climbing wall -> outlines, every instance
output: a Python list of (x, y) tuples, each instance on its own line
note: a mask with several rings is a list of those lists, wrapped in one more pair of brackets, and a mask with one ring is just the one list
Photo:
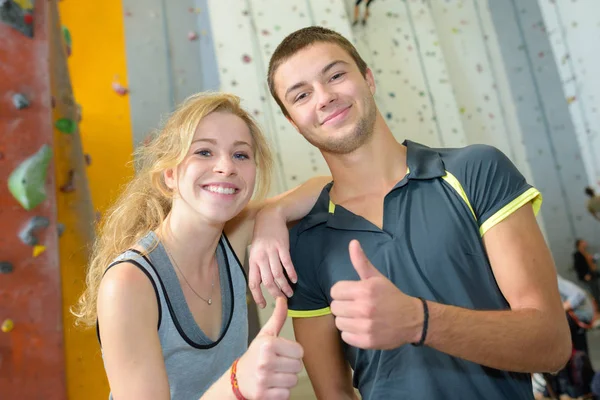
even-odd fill
[(0, 216), (4, 232), (0, 238), (0, 255), (3, 266), (0, 278), (0, 317), (2, 325), (0, 336), (0, 392), (8, 398), (29, 398), (64, 397), (66, 392), (59, 261), (54, 168), (52, 149), (54, 143), (49, 70), (42, 60), (47, 60), (50, 52), (49, 23), (49, 9), (53, 4), (39, 1), (33, 9), (31, 3), (8, 1), (0, 5), (0, 34), (3, 50), (0, 54), (0, 76), (10, 78), (0, 80), (0, 131), (3, 137), (0, 164)]
[(544, 197), (544, 205), (541, 210), (546, 230), (546, 237), (559, 271), (568, 274), (572, 271), (572, 255), (575, 239), (581, 237), (592, 243), (600, 243), (600, 228), (596, 220), (586, 213), (583, 189), (589, 181), (577, 136), (575, 121), (571, 114), (573, 104), (569, 104), (568, 96), (572, 96), (566, 90), (561, 78), (562, 62), (555, 61), (564, 57), (563, 49), (555, 48), (559, 52), (555, 55), (550, 41), (556, 41), (556, 29), (548, 30), (545, 25), (540, 2), (536, 0), (522, 0), (507, 2), (489, 1), (489, 8), (492, 21), (498, 34), (497, 39), (508, 76), (512, 101), (515, 106), (517, 118), (523, 132), (523, 142), (535, 184)]
[[(70, 33), (59, 24), (56, 1), (7, 0), (0, 2), (0, 34), (3, 50), (0, 55), (0, 85), (0, 131), (4, 140), (0, 146), (0, 215), (3, 231), (0, 241), (1, 272), (0, 281), (0, 318), (2, 325), (0, 336), (0, 392), (3, 398), (35, 399), (40, 398), (67, 398), (73, 386), (85, 384), (75, 373), (70, 380), (68, 372), (86, 368), (75, 361), (83, 355), (70, 328), (63, 329), (63, 321), (68, 319), (70, 291), (80, 290), (89, 246), (92, 237), (93, 215), (85, 174), (85, 163), (78, 132), (78, 108), (74, 100), (66, 66), (66, 58), (70, 48)], [(67, 270), (77, 279), (65, 281), (64, 277)]]
[[(600, 161), (597, 157), (600, 153), (600, 82), (597, 78), (597, 73), (600, 69), (600, 54), (597, 50), (600, 39), (600, 4), (594, 0), (567, 1), (563, 0), (540, 0), (539, 5), (544, 19), (540, 26), (548, 35), (555, 62), (558, 66), (558, 70), (571, 117), (587, 175), (587, 183), (596, 187), (600, 187)], [(585, 178), (578, 183), (582, 186), (586, 184)]]

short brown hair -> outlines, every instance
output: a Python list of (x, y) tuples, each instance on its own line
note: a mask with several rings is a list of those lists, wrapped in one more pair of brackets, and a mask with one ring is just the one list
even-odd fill
[(288, 35), (278, 46), (275, 50), (269, 62), (268, 75), (268, 84), (270, 92), (286, 117), (289, 116), (282, 102), (277, 95), (275, 90), (274, 75), (279, 66), (299, 51), (307, 47), (316, 43), (330, 43), (338, 45), (352, 57), (364, 78), (365, 77), (368, 66), (359, 54), (357, 50), (352, 43), (339, 33), (329, 29), (317, 26), (310, 26), (296, 31)]

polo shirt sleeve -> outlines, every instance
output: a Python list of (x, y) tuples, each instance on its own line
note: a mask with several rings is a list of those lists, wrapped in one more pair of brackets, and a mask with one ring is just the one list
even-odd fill
[(491, 228), (502, 221), (525, 204), (532, 203), (533, 209), (536, 216), (541, 206), (542, 197), (539, 191), (526, 182), (524, 177), (506, 155), (496, 148), (488, 145), (473, 145), (464, 149), (465, 153), (463, 158), (461, 175), (464, 180), (466, 193), (480, 228), (481, 237)]
[(319, 264), (315, 256), (317, 249), (312, 246), (307, 239), (299, 238), (294, 229), (290, 233), (290, 255), (298, 277), (297, 283), (292, 286), (294, 292), (292, 297), (288, 299), (288, 316), (296, 318), (316, 317), (329, 314), (331, 313), (327, 296), (322, 290), (319, 279), (318, 268)]

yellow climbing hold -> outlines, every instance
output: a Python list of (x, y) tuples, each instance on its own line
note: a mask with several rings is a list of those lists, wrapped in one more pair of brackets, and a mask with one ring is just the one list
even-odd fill
[(31, 1), (29, 0), (13, 0), (14, 2), (20, 6), (22, 10), (29, 10), (33, 8), (33, 5)]
[(37, 257), (42, 254), (46, 250), (46, 246), (40, 245), (36, 245), (33, 249), (33, 256), (34, 258)]
[(6, 319), (2, 324), (1, 328), (3, 332), (7, 333), (12, 331), (14, 328), (14, 322), (10, 319)]

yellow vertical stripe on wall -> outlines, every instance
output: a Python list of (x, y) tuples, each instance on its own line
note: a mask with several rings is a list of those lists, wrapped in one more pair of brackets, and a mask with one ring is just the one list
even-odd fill
[[(125, 86), (127, 77), (123, 11), (120, 0), (87, 1), (69, 1), (58, 2), (62, 24), (70, 30), (73, 45), (72, 54), (68, 61), (75, 99), (83, 108), (82, 119), (80, 127), (84, 151), (91, 156), (92, 164), (86, 169), (94, 208), (102, 213), (115, 198), (120, 188), (134, 173), (130, 163), (132, 150), (132, 135), (128, 97), (121, 97), (112, 91), (111, 85), (116, 76)], [(83, 287), (84, 265), (66, 267), (65, 263), (72, 263), (61, 255), (61, 266), (63, 287), (67, 383), (69, 400), (107, 399), (108, 389), (99, 347), (93, 330), (83, 331), (72, 326), (73, 319), (69, 317), (69, 307), (75, 302)], [(62, 249), (70, 246), (69, 242), (60, 244)]]

